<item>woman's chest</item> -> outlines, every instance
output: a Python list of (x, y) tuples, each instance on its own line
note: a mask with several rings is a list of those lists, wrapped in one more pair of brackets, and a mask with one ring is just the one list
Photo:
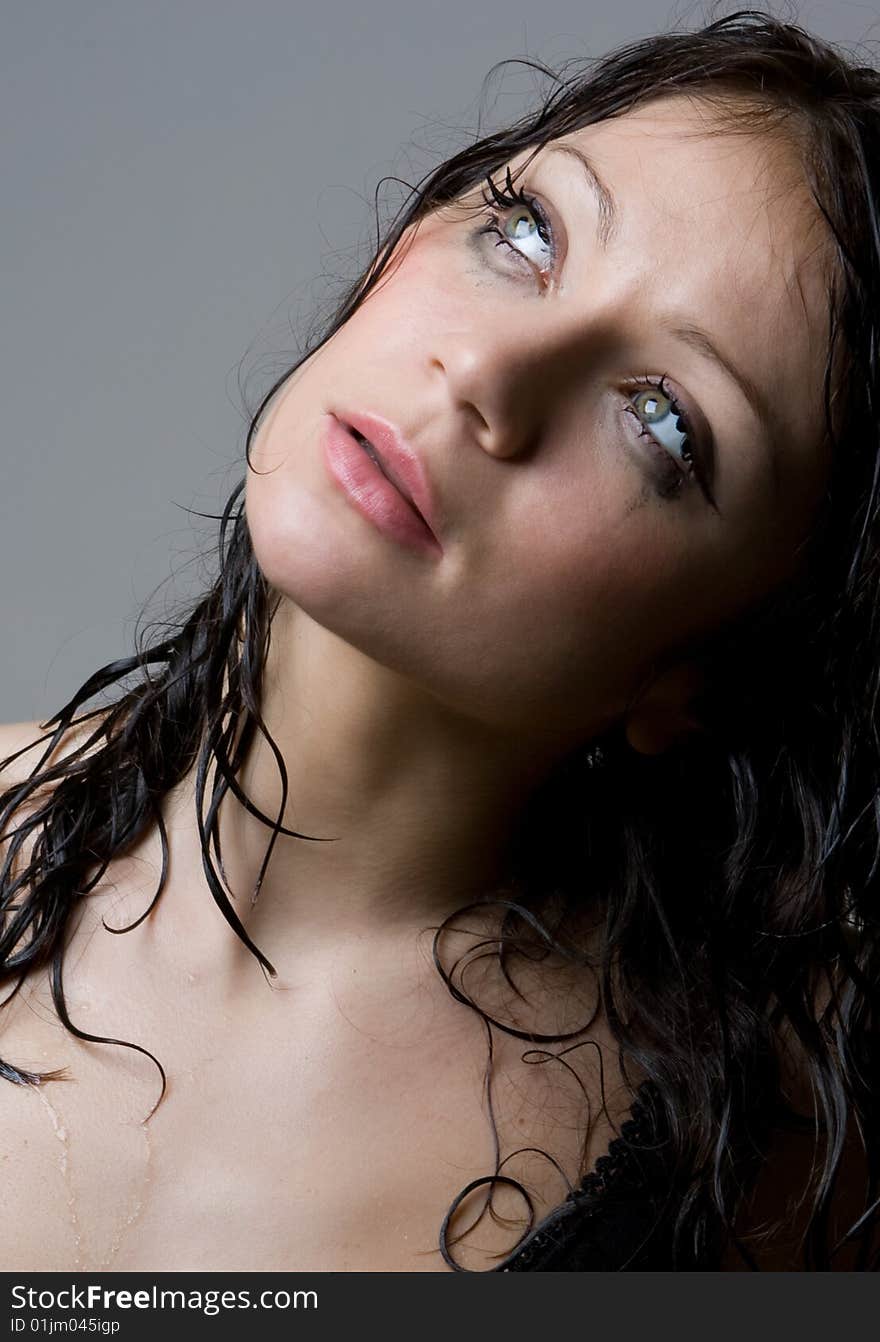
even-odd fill
[[(542, 1067), (521, 1060), (528, 1043), (496, 1038), (488, 1090), (486, 1033), (480, 1021), (423, 1020), (418, 1027), (325, 1013), (312, 1004), (279, 1020), (266, 1016), (262, 1028), (206, 1035), (198, 1017), (179, 1016), (176, 1030), (111, 1032), (147, 1044), (167, 1069), (166, 1097), (147, 1124), (142, 1121), (157, 1095), (158, 1074), (146, 1060), (126, 1050), (63, 1039), (72, 1078), (29, 1090), (5, 1085), (0, 1096), (3, 1165), (9, 1197), (3, 1257), (10, 1270), (384, 1270), (449, 1271), (438, 1246), (441, 1224), (460, 1190), (495, 1169), (493, 1115), (501, 1159), (526, 1146), (546, 1151), (576, 1182), (584, 1149), (585, 1098), (567, 1068), (549, 1058)], [(449, 1228), (449, 1248), (458, 1263), (476, 1270), (487, 1270), (512, 1249), (527, 1223), (528, 1209), (520, 1191), (497, 1184), (489, 1211), (458, 1246), (454, 1238), (477, 1218), (491, 1186), (483, 1184), (465, 1201)], [(568, 1187), (548, 1156), (527, 1152), (504, 1162), (501, 1173), (521, 1181), (531, 1194), (536, 1220), (564, 1199)], [(45, 1022), (52, 1048), (29, 1043), (33, 1065), (57, 1065), (59, 1025)], [(589, 1164), (605, 1147), (612, 1129), (605, 1118), (595, 1124), (587, 1146)], [(15, 1041), (4, 1038), (4, 1058)]]

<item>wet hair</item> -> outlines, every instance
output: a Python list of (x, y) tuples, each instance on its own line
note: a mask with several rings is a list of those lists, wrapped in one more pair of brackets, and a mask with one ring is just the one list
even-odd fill
[[(600, 739), (605, 764), (590, 770), (580, 752), (566, 760), (533, 796), (518, 842), (516, 888), (497, 900), (502, 926), (488, 944), (509, 983), (516, 963), (534, 962), (536, 947), (592, 975), (619, 1048), (620, 1067), (635, 1061), (660, 1096), (682, 1185), (674, 1237), (676, 1267), (695, 1265), (721, 1233), (753, 1269), (761, 1236), (742, 1237), (737, 1219), (767, 1154), (770, 1130), (811, 1135), (818, 1158), (799, 1196), (809, 1215), (799, 1244), (806, 1270), (831, 1267), (846, 1241), (860, 1271), (877, 1266), (870, 1242), (878, 1211), (877, 1013), (880, 760), (876, 710), (880, 679), (880, 359), (880, 238), (875, 204), (880, 170), (880, 74), (794, 24), (744, 9), (690, 32), (666, 32), (555, 71), (528, 61), (550, 83), (536, 110), (456, 153), (424, 178), (378, 242), (374, 256), (305, 353), (267, 392), (249, 424), (246, 461), (265, 408), (299, 365), (340, 329), (376, 285), (408, 226), (488, 180), (520, 153), (663, 96), (683, 94), (707, 100), (724, 131), (773, 135), (794, 146), (828, 239), (828, 353), (822, 400), (831, 472), (794, 574), (691, 650), (703, 659), (706, 683), (698, 708), (703, 729), (656, 757), (628, 749), (619, 724)], [(246, 523), (241, 479), (220, 518), (217, 581), (172, 621), (173, 633), (96, 671), (43, 727), (45, 750), (26, 781), (0, 792), (0, 833), (9, 840), (0, 879), (0, 972), (12, 998), (30, 973), (46, 966), (57, 1016), (77, 1038), (138, 1049), (162, 1070), (160, 1061), (143, 1046), (83, 1031), (67, 1014), (61, 968), (69, 918), (118, 855), (157, 826), (165, 860), (155, 895), (130, 929), (151, 915), (164, 890), (169, 848), (160, 801), (193, 767), (207, 886), (232, 929), (271, 976), (272, 964), (243, 928), (224, 888), (217, 810), (227, 793), (267, 825), (266, 871), (287, 802), (287, 770), (261, 716), (261, 683), (275, 614), (282, 599), (258, 569)], [(258, 810), (236, 780), (258, 732), (270, 742), (278, 765), (283, 803), (275, 820)], [(851, 1225), (836, 1230), (833, 1213), (848, 1142), (855, 1141), (864, 1170), (864, 1200)], [(779, 1044), (795, 1047), (814, 1104), (802, 1115), (786, 1089)], [(455, 995), (503, 1031), (457, 981), (438, 953), (446, 923), (435, 939), (438, 967)], [(601, 950), (591, 959), (577, 942), (585, 909), (601, 932)], [(7, 1058), (0, 1072), (9, 1082), (34, 1086), (59, 1074), (26, 1071)], [(71, 726), (92, 723), (79, 748), (48, 764)], [(444, 1224), (440, 1250), (455, 1267)]]

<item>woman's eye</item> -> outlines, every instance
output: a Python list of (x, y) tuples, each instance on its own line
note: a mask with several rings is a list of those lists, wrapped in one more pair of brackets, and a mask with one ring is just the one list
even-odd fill
[(657, 492), (664, 498), (676, 496), (692, 476), (696, 478), (708, 502), (715, 506), (704, 472), (699, 444), (683, 411), (667, 386), (664, 374), (657, 383), (645, 378), (648, 383), (629, 393), (623, 412), (632, 417), (638, 426), (639, 436), (648, 440), (656, 463)]
[(489, 209), (490, 225), (483, 231), (498, 235), (496, 246), (504, 246), (530, 263), (542, 274), (552, 270), (555, 254), (552, 228), (545, 214), (534, 198), (522, 192), (501, 192), (488, 177), (490, 193), (483, 193), (483, 200), (488, 206), (497, 205), (498, 209)]
[(640, 419), (660, 445), (678, 459), (684, 472), (688, 474), (694, 465), (690, 445), (691, 432), (683, 413), (672, 396), (660, 388), (650, 387), (641, 389), (632, 396), (633, 405)]

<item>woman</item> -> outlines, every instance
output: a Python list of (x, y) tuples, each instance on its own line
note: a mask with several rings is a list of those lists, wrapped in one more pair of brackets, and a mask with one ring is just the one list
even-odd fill
[[(880, 78), (793, 26), (745, 10), (690, 34), (655, 36), (557, 82), (541, 109), (442, 164), (415, 195), (316, 346), (265, 397), (247, 435), (248, 472), (222, 517), (219, 578), (171, 637), (97, 672), (52, 720), (4, 729), (4, 1006), (2, 1120), (9, 1185), (2, 1258), (9, 1269), (275, 1269), (870, 1268), (877, 1185), (876, 1000), (878, 581), (878, 234), (875, 210)], [(96, 710), (76, 710), (135, 671), (140, 679)]]

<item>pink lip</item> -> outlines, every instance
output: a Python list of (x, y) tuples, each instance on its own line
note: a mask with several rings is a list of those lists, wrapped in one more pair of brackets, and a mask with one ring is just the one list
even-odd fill
[[(426, 519), (431, 510), (427, 485), (421, 465), (390, 424), (370, 415), (355, 414), (342, 417), (329, 412), (324, 417), (321, 436), (325, 464), (334, 483), (341, 488), (355, 508), (379, 529), (398, 542), (415, 549), (432, 553), (435, 559), (443, 550)], [(350, 429), (355, 429), (369, 440), (381, 463), (380, 470)]]
[(387, 474), (418, 511), (436, 539), (438, 535), (430, 489), (422, 464), (415, 452), (400, 432), (391, 422), (368, 412), (346, 411), (339, 415), (340, 419), (368, 439), (374, 448)]

